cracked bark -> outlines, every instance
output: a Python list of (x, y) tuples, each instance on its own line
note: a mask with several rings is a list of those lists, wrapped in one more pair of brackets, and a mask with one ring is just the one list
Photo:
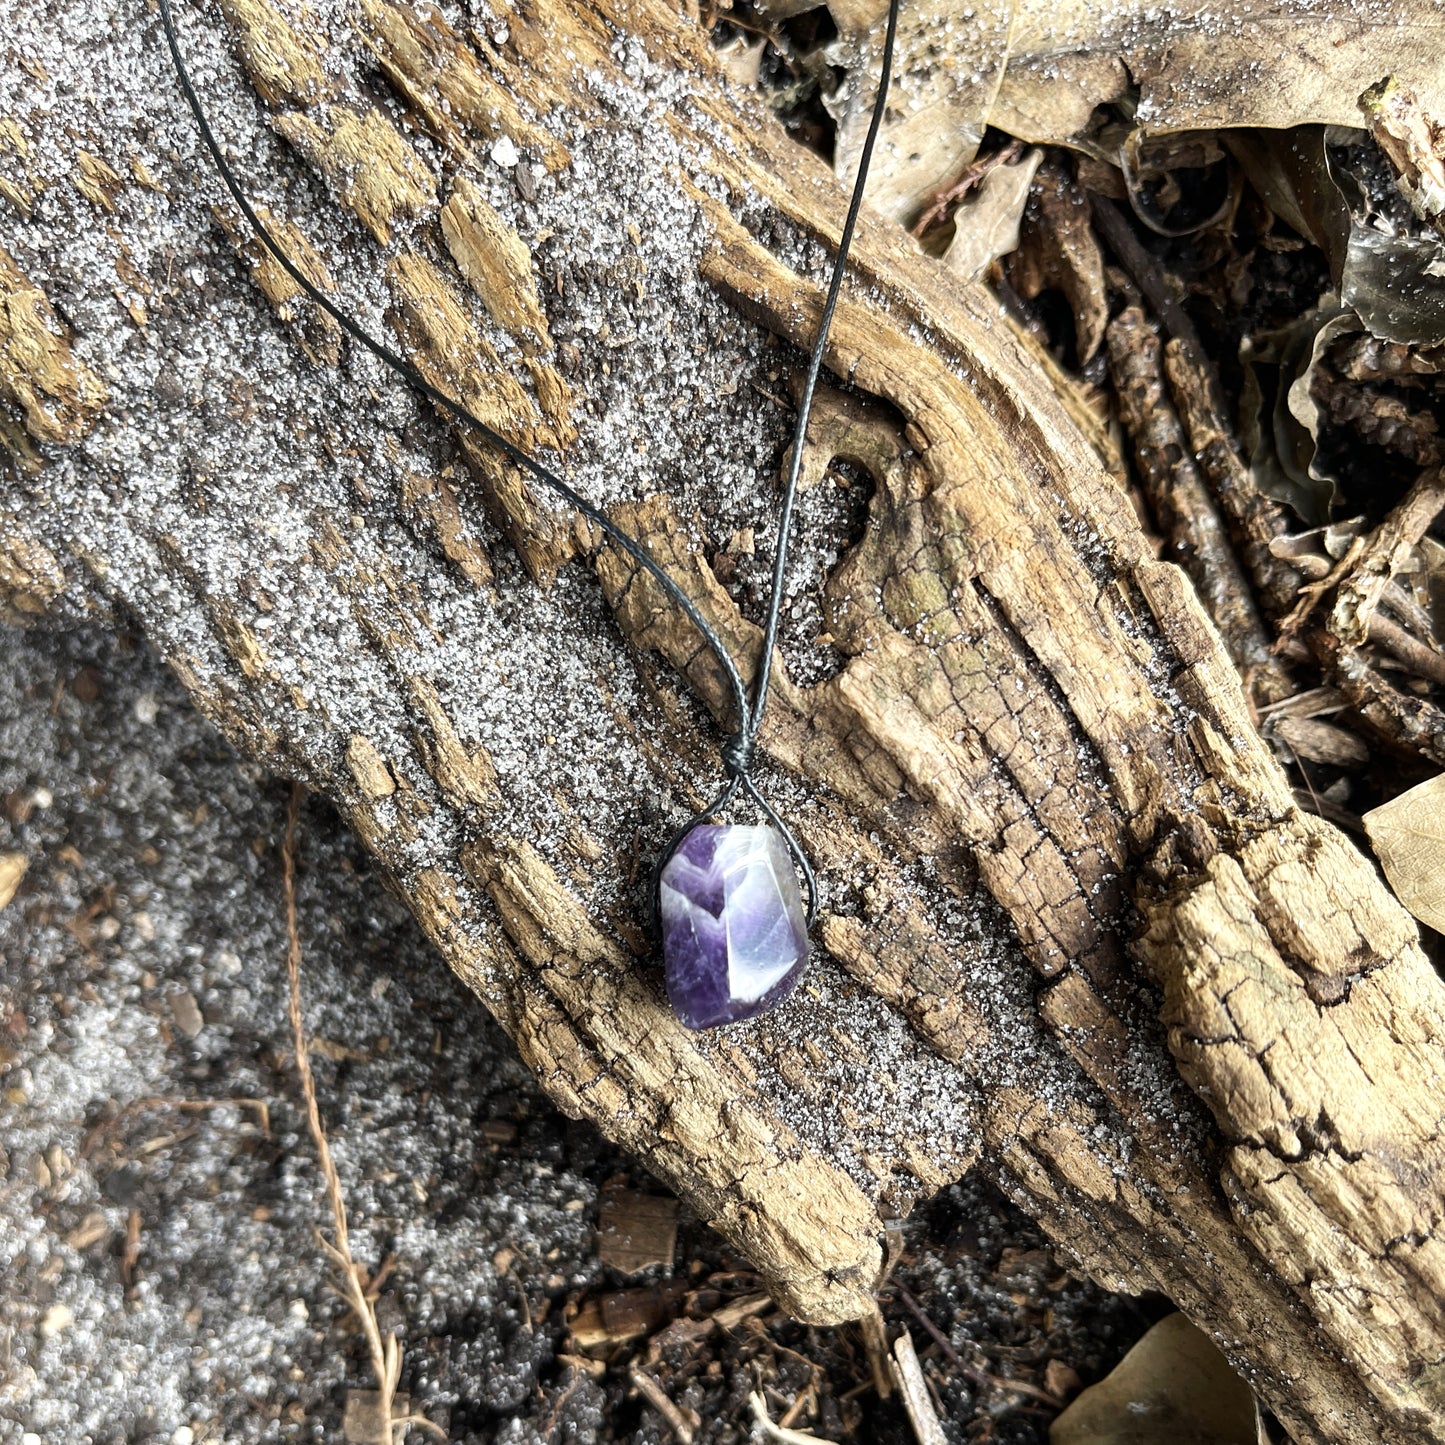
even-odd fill
[[(1437, 1437), (1445, 1428), (1445, 1257), (1440, 1249), (1443, 995), (1406, 917), (1363, 857), (1327, 826), (1302, 814), (1252, 726), (1236, 673), (1182, 573), (1151, 558), (1131, 512), (1036, 360), (983, 292), (958, 285), (898, 234), (865, 219), (826, 360), (853, 389), (825, 395), (811, 431), (809, 477), (841, 458), (873, 484), (865, 533), (825, 580), (825, 620), (843, 667), (808, 687), (782, 676), (759, 744), (780, 775), (807, 785), (797, 824), (822, 873), (852, 879), (820, 921), (819, 987), (778, 1022), (697, 1039), (667, 1014), (632, 892), (584, 882), (625, 878), (637, 861), (589, 840), (581, 821), (596, 811), (557, 779), (550, 792), (577, 824), (565, 867), (501, 807), (512, 782), (458, 716), (433, 602), (450, 588), (488, 600), (499, 560), (483, 536), (488, 518), (543, 583), (568, 567), (595, 572), (616, 627), (604, 644), (645, 682), (656, 717), (615, 719), (669, 789), (689, 800), (687, 702), (660, 657), (723, 722), (725, 695), (708, 657), (643, 577), (465, 436), (462, 468), (419, 478), (384, 435), (396, 477), (356, 480), (369, 505), (343, 526), (313, 475), (325, 427), (280, 429), (269, 474), (279, 503), (318, 488), (300, 539), (251, 527), (218, 475), (173, 476), (145, 456), (147, 435), (194, 424), (185, 392), (115, 411), (103, 381), (154, 360), (163, 341), (144, 321), (147, 292), (174, 343), (201, 329), (210, 299), (264, 294), (292, 328), (294, 366), (328, 363), (337, 345), (239, 233), (230, 240), (247, 271), (162, 294), (154, 276), (128, 283), (133, 331), (74, 336), (17, 260), (0, 263), (0, 393), (12, 466), (0, 518), (0, 604), (10, 620), (33, 620), (70, 589), (137, 615), (208, 715), (244, 750), (328, 793), (386, 867), (442, 954), (503, 1023), (554, 1099), (631, 1149), (759, 1264), (785, 1305), (819, 1322), (862, 1314), (879, 1279), (882, 1218), (979, 1163), (1102, 1282), (1165, 1292), (1215, 1336), (1298, 1438), (1343, 1441)], [(575, 446), (577, 406), (546, 327), (570, 302), (518, 256), (523, 240), (456, 176), (499, 136), (559, 174), (593, 127), (635, 132), (639, 156), (655, 154), (635, 61), (693, 79), (665, 122), (692, 163), (653, 159), (701, 232), (701, 279), (756, 326), (797, 345), (810, 337), (820, 293), (778, 238), (834, 240), (842, 201), (832, 178), (718, 82), (697, 29), (660, 4), (515, 7), (503, 42), (452, 31), (434, 11), (368, 0), (357, 25), (393, 92), (385, 101), (355, 85), (318, 37), (260, 0), (228, 0), (232, 40), (296, 156), (367, 233), (400, 238), (377, 264), (395, 327), (425, 373), (523, 445)], [(97, 193), (89, 151), (68, 180), (32, 176), (19, 149), (9, 152), (4, 186), (35, 268), (62, 279), (72, 231), (124, 267), (152, 212), (125, 207), (125, 175)], [(710, 566), (690, 519), (660, 493), (615, 508), (752, 667), (759, 637)], [(255, 557), (251, 576), (218, 587), (192, 522)], [(174, 154), (166, 177), (132, 163), (133, 184), (164, 198), (195, 180)], [(654, 170), (608, 176), (646, 226)], [(335, 704), (363, 660), (391, 682), (348, 711)], [(390, 507), (423, 539), (406, 568), (386, 554)], [(98, 536), (77, 519), (97, 483), (112, 505)], [(711, 342), (680, 303), (667, 322), (684, 344)], [(342, 407), (320, 380), (308, 400), (323, 425)], [(434, 174), (408, 126), (451, 157)], [(338, 616), (364, 659), (336, 649)]]

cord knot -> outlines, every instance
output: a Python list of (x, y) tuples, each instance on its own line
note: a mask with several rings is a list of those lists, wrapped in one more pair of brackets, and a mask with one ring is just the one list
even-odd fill
[(721, 756), (725, 769), (730, 777), (745, 778), (750, 772), (754, 754), (754, 740), (744, 732), (736, 732), (725, 737), (721, 746)]

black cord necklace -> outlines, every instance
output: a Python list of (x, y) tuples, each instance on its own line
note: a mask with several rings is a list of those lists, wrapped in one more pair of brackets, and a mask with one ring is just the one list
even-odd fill
[[(655, 873), (654, 903), (661, 925), (668, 995), (679, 1019), (694, 1030), (753, 1017), (782, 1002), (798, 984), (808, 960), (808, 931), (816, 912), (817, 886), (811, 864), (794, 836), (758, 788), (751, 772), (757, 735), (765, 709), (779, 625), (788, 544), (808, 422), (888, 91), (900, 0), (890, 0), (877, 93), (799, 402), (781, 508), (759, 671), (751, 695), (728, 648), (688, 595), (642, 546), (556, 474), (427, 381), (405, 357), (373, 337), (322, 294), (289, 257), (245, 196), (210, 126), (179, 49), (169, 0), (158, 0), (161, 18), (178, 81), (217, 171), (244, 218), (291, 280), (351, 337), (426, 398), (474, 430), (505, 457), (584, 516), (646, 572), (693, 625), (721, 667), (731, 693), (736, 727), (720, 744), (725, 782), (713, 801), (678, 830), (663, 851)], [(711, 822), (742, 790), (768, 821), (760, 826), (716, 825)], [(793, 865), (803, 876), (808, 902), (804, 910)]]

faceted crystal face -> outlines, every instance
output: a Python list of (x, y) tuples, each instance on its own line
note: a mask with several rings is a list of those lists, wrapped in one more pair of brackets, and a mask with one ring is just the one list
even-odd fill
[(805, 916), (792, 859), (782, 835), (773, 827), (698, 825), (688, 833), (661, 872), (660, 899), (667, 991), (676, 1014), (686, 1027), (696, 1030), (751, 1018), (785, 1000), (805, 970), (808, 948)]

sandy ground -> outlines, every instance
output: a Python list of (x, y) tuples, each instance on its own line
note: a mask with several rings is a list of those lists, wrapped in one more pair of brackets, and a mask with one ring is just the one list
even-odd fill
[[(338, 1389), (349, 1370), (364, 1384), (364, 1352), (334, 1326), (340, 1311), (312, 1232), (327, 1218), (289, 1060), (278, 844), (288, 790), (248, 769), (189, 707), (175, 682), (145, 651), (95, 631), (56, 636), (4, 633), (0, 638), (0, 788), (9, 814), (6, 847), (31, 860), (18, 896), (0, 914), (0, 1272), (7, 1281), (0, 1313), (0, 1439), (58, 1441), (336, 1439)], [(514, 1417), (521, 1440), (540, 1365), (551, 1363), (560, 1327), (540, 1306), (592, 1282), (596, 1178), (618, 1162), (590, 1130), (576, 1130), (547, 1106), (501, 1033), (448, 973), (326, 808), (314, 804), (303, 815), (300, 897), (306, 1005), (322, 1106), (352, 1213), (355, 1253), (370, 1265), (394, 1256), (387, 1303), (443, 1352), (408, 1356), (415, 1389), (438, 1375), (464, 1375), (476, 1419)], [(529, 1292), (532, 1330), (523, 1328), (519, 1291)], [(492, 1258), (505, 1248), (510, 1261), (501, 1279)]]

